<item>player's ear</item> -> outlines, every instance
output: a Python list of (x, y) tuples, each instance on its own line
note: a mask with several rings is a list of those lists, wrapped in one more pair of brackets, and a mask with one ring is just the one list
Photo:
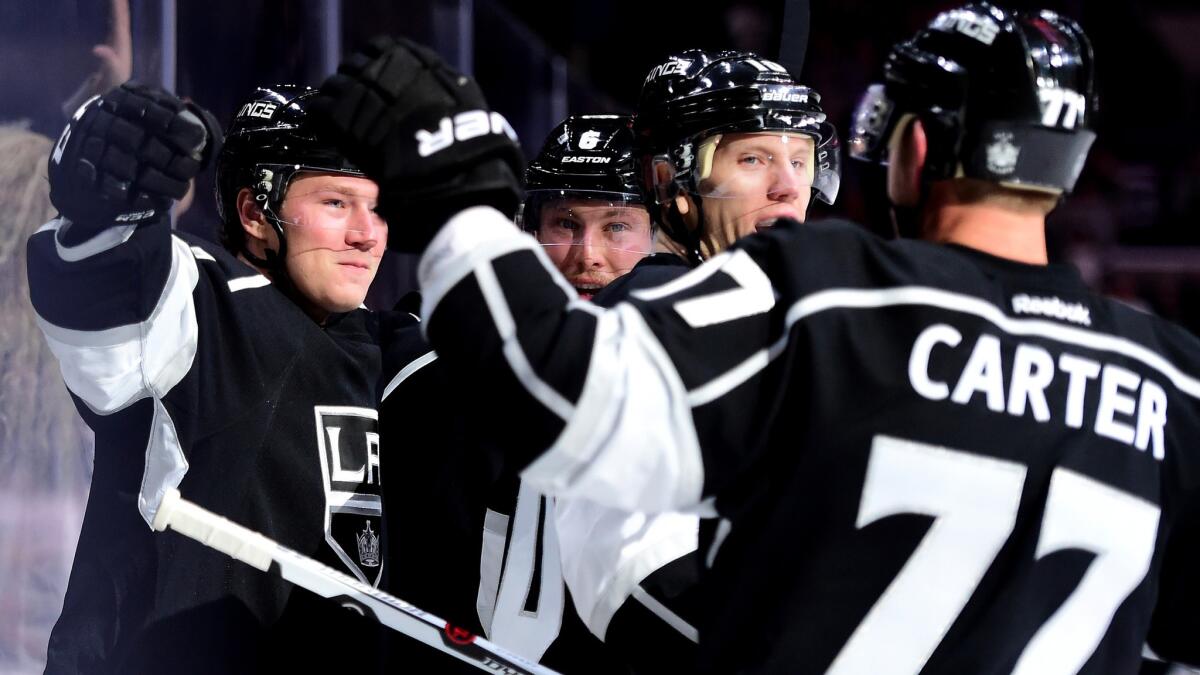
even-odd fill
[(891, 202), (897, 206), (905, 207), (916, 206), (920, 200), (922, 172), (927, 158), (928, 148), (928, 140), (922, 123), (916, 116), (908, 115), (897, 126), (889, 142), (887, 181), (888, 196)]
[(248, 188), (242, 188), (237, 195), (236, 202), (237, 211), (242, 228), (248, 239), (267, 243), (271, 235), (272, 229), (266, 220), (265, 214), (255, 199), (252, 191)]

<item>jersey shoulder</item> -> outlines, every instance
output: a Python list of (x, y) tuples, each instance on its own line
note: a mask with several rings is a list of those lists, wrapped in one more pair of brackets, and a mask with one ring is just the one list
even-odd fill
[(234, 285), (234, 289), (249, 285), (267, 285), (268, 281), (259, 271), (222, 246), (209, 240), (191, 233), (177, 231), (173, 233), (174, 237), (187, 246), (201, 270), (206, 270), (210, 274), (227, 280), (244, 279), (245, 281)]
[(682, 276), (692, 269), (683, 258), (670, 253), (656, 253), (643, 259), (628, 273), (616, 279), (598, 293), (591, 301), (598, 306), (611, 307), (626, 299), (635, 291), (659, 286)]

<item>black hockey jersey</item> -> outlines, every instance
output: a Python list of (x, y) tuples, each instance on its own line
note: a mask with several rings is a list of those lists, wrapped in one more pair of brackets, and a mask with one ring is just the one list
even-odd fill
[[(637, 673), (684, 672), (694, 668), (698, 635), (695, 625), (703, 598), (701, 583), (705, 565), (700, 549), (714, 528), (693, 513), (662, 512), (649, 514), (608, 508), (589, 500), (560, 499), (556, 499), (556, 522), (565, 578), (576, 608), (593, 634), (603, 639), (606, 646)], [(667, 253), (657, 253), (640, 260), (634, 268), (605, 287), (591, 300), (597, 307), (613, 307), (637, 290), (658, 286), (683, 276), (692, 268), (683, 257)]]
[[(388, 544), (384, 590), (534, 661), (565, 673), (618, 673), (623, 671), (575, 614), (564, 585), (554, 521), (554, 501), (521, 484), (490, 447), (515, 424), (468, 373), (458, 373), (441, 362), (423, 338), (416, 320), (405, 321), (399, 310), (386, 318), (381, 333), (384, 355), (383, 399), (380, 405), (381, 437), (398, 450), (389, 457), (390, 478), (383, 493)], [(468, 667), (432, 650), (419, 654), (401, 653), (403, 667), (433, 672), (475, 672)]]
[(59, 219), (42, 228), (29, 241), (29, 275), (33, 305), (79, 409), (96, 433), (95, 474), (63, 612), (50, 639), (48, 672), (256, 672), (329, 666), (371, 672), (378, 662), (378, 627), (323, 599), (173, 533), (152, 534), (149, 526), (164, 490), (177, 486), (185, 498), (369, 583), (378, 583), (382, 562), (380, 483), (382, 478), (375, 404), (380, 357), (371, 315), (364, 309), (332, 317), (320, 327), (263, 277), (216, 245), (170, 230), (166, 222), (105, 229), (90, 237), (57, 236), (73, 226)]
[[(426, 291), (427, 333), (443, 359), (469, 369), (522, 423), (502, 451), (509, 461), (528, 461), (521, 478), (548, 493), (648, 511), (710, 506), (727, 520), (706, 588), (710, 602), (700, 625), (701, 669), (713, 672), (950, 673), (1128, 673), (1136, 670), (1158, 595), (1194, 607), (1180, 575), (1161, 575), (1174, 531), (1192, 531), (1200, 464), (1194, 441), (1200, 435), (1200, 343), (1176, 326), (1088, 292), (1072, 269), (1017, 264), (967, 249), (912, 241), (885, 242), (848, 223), (785, 223), (740, 243), (695, 271), (607, 311), (565, 301), (546, 264), (490, 209), (474, 207), (453, 217), (423, 255), (419, 275)], [(1160, 640), (1159, 626), (1191, 621), (1161, 608), (1149, 643), (1168, 659), (1197, 662), (1196, 641)]]

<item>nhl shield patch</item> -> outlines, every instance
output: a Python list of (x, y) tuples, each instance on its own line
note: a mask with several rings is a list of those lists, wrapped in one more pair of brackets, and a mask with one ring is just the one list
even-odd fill
[(315, 412), (319, 452), (325, 497), (325, 537), (328, 544), (353, 575), (365, 583), (377, 587), (382, 569), (380, 534), (382, 526), (381, 515), (379, 444), (376, 410), (345, 406), (315, 406)]

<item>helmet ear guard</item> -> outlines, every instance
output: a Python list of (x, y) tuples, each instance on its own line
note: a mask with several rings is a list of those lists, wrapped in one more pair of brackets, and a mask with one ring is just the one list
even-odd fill
[(665, 155), (655, 155), (646, 158), (644, 162), (644, 171), (645, 177), (644, 184), (651, 187), (650, 193), (653, 203), (661, 207), (669, 207), (680, 190), (680, 186), (676, 183), (677, 173), (675, 164)]

